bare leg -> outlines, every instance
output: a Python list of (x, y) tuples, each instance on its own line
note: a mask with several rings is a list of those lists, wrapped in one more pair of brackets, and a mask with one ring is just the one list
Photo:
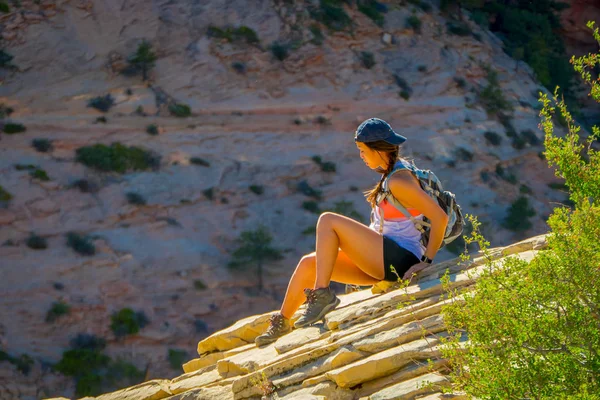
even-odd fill
[[(302, 257), (295, 270), (290, 280), (281, 309), (281, 314), (286, 318), (291, 318), (301, 305), (306, 301), (306, 297), (304, 293), (304, 288), (313, 288), (315, 283), (316, 271), (316, 253), (314, 252)], [(331, 279), (337, 282), (360, 285), (372, 285), (381, 281), (367, 274), (357, 267), (348, 257), (344, 252), (338, 249), (336, 253), (335, 263), (332, 270)]]

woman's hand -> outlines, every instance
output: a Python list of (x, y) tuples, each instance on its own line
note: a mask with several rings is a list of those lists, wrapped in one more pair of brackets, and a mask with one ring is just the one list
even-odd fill
[(404, 280), (408, 279), (409, 281), (412, 277), (413, 272), (414, 273), (418, 273), (419, 272), (425, 268), (431, 265), (431, 264), (423, 262), (420, 262), (410, 267), (404, 274), (402, 279)]

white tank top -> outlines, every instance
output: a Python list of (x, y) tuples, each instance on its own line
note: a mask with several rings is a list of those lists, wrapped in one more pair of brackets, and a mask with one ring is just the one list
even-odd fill
[[(385, 219), (382, 235), (387, 236), (400, 246), (414, 254), (419, 260), (422, 257), (426, 250), (426, 249), (421, 243), (421, 232), (418, 231), (411, 220), (406, 218), (400, 219)], [(373, 222), (368, 227), (379, 233), (380, 223), (379, 206), (375, 205)], [(423, 214), (413, 217), (416, 219), (423, 219)]]

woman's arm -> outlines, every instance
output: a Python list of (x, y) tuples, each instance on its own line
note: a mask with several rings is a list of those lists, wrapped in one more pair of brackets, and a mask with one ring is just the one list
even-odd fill
[(416, 208), (428, 218), (431, 222), (431, 228), (429, 240), (425, 254), (428, 258), (433, 259), (441, 246), (448, 221), (448, 216), (435, 200), (424, 191), (421, 188), (410, 171), (398, 171), (389, 181), (389, 188), (394, 197), (407, 208)]

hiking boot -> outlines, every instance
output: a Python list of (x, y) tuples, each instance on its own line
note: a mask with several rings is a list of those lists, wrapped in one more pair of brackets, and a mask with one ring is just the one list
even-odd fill
[(288, 333), (292, 330), (289, 319), (285, 318), (281, 313), (272, 314), (269, 320), (269, 326), (266, 332), (259, 336), (255, 338), (255, 343), (259, 346), (274, 342), (280, 337)]
[(328, 288), (311, 289), (307, 288), (304, 291), (306, 298), (307, 307), (304, 311), (303, 315), (295, 322), (294, 327), (299, 328), (307, 326), (324, 318), (325, 315), (334, 309), (340, 303), (340, 299)]

